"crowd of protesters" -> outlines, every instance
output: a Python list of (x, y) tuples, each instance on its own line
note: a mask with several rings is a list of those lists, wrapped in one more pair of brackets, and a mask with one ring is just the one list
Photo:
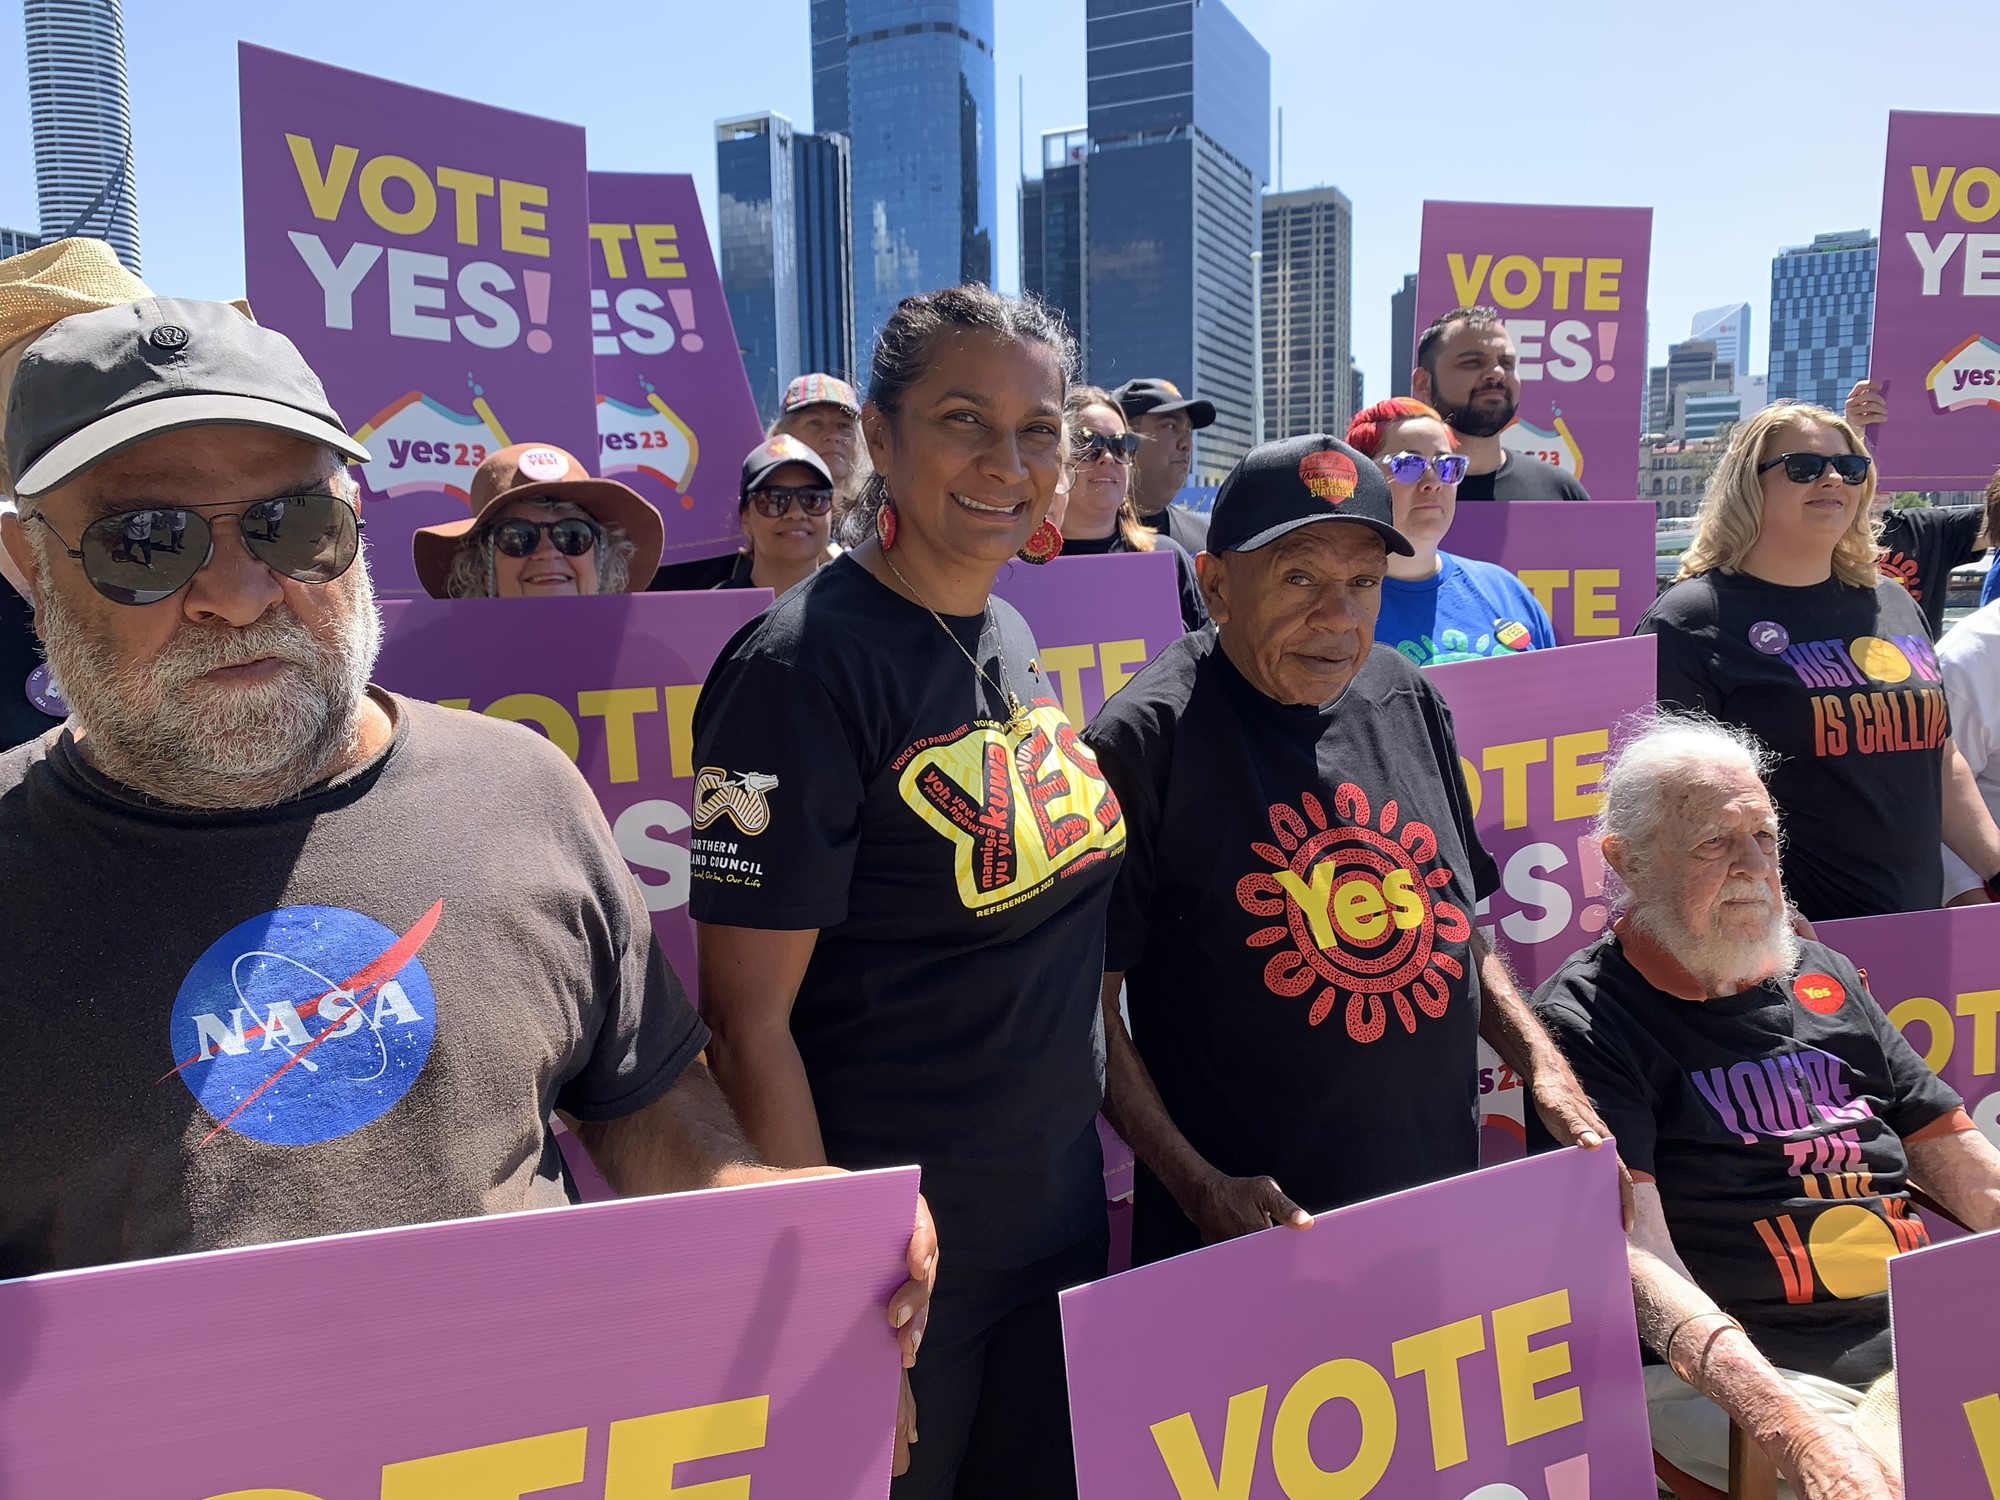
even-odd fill
[[(1853, 1430), (1867, 1391), (1888, 1373), (1886, 1278), (1866, 1266), (1798, 1295), (1758, 1233), (1842, 1204), (1894, 1249), (1926, 1243), (1915, 1186), (1972, 1229), (2000, 1228), (2000, 1157), (1810, 923), (2000, 897), (2000, 838), (1984, 795), (2000, 729), (1999, 605), (1934, 645), (1948, 561), (1986, 539), (1980, 514), (1917, 524), (1888, 553), (1863, 426), (1888, 419), (1877, 389), (1858, 387), (1847, 414), (1781, 403), (1735, 428), (1680, 573), (1638, 626), (1658, 641), (1660, 719), (1630, 735), (1605, 770), (1599, 831), (1618, 918), (1529, 1001), (1473, 916), (1499, 877), (1475, 826), (1450, 713), (1419, 665), (1554, 647), (1549, 617), (1511, 574), (1443, 549), (1458, 503), (1589, 498), (1570, 477), (1502, 447), (1520, 399), (1513, 344), (1491, 309), (1457, 309), (1422, 333), (1409, 397), (1365, 409), (1344, 435), (1296, 434), (1253, 448), (1200, 516), (1175, 502), (1214, 406), (1160, 378), (1082, 385), (1070, 332), (1043, 304), (966, 286), (904, 299), (877, 337), (865, 397), (831, 374), (802, 376), (740, 474), (741, 549), (715, 586), (771, 589), (776, 601), (724, 648), (698, 699), (691, 868), (702, 1015), (690, 1006), (590, 790), (563, 754), (529, 732), (373, 686), (379, 634), (352, 463), (367, 461), (295, 347), (233, 305), (157, 298), (86, 240), (0, 262), (7, 634), (40, 642), (0, 765), (5, 991), (65, 1000), (0, 1008), (15, 1105), (0, 1128), (0, 1276), (556, 1204), (571, 1196), (553, 1121), (564, 1119), (615, 1191), (634, 1195), (919, 1162), (925, 1197), (886, 1316), (909, 1376), (898, 1424), (897, 1498), (1073, 1495), (1057, 1292), (1107, 1271), (1099, 1109), (1138, 1155), (1132, 1256), (1142, 1264), (1475, 1168), (1479, 1039), (1522, 1077), (1541, 1138), (1621, 1154), (1633, 1288), (1662, 1477), (1686, 1496), (1724, 1482), (1733, 1422), (1809, 1500), (1900, 1496), (1895, 1461)], [(651, 505), (559, 448), (529, 441), (484, 462), (463, 519), (415, 533), (417, 576), (440, 599), (637, 592), (655, 582), (664, 533)], [(992, 590), (1010, 561), (1158, 549), (1174, 556), (1185, 630), (1077, 733), (1065, 718), (1025, 620)], [(288, 1136), (190, 1087), (160, 1087), (158, 1017), (172, 1013), (180, 1074), (262, 1047), (390, 1024), (435, 1035), (406, 1091), (369, 1115), (312, 1105)], [(180, 1001), (229, 934), (307, 939), (303, 923), (377, 933), (423, 985), (383, 959), (287, 1018), (182, 1017)], [(1764, 1115), (1714, 1081), (1747, 1064), (1769, 1078)], [(1358, 828), (1393, 857), (1342, 865), (1341, 838)], [(1426, 962), (1395, 968), (1420, 930)]]

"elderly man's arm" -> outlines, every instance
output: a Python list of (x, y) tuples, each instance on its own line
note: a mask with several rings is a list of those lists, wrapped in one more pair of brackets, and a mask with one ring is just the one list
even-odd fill
[(1188, 1218), (1201, 1230), (1205, 1241), (1213, 1243), (1281, 1224), (1307, 1228), (1313, 1221), (1270, 1177), (1231, 1178), (1218, 1171), (1189, 1143), (1168, 1112), (1147, 1067), (1125, 1027), (1118, 1005), (1124, 974), (1106, 972), (1101, 993), (1106, 1043), (1106, 1116), (1141, 1161), (1156, 1175)]
[(1657, 1186), (1643, 1181), (1635, 1189), (1633, 1226), (1628, 1234), (1628, 1259), (1640, 1336), (1684, 1381), (1725, 1412), (1769, 1456), (1803, 1500), (1902, 1500), (1902, 1486), (1867, 1445), (1812, 1411), (1745, 1333), (1694, 1281), (1674, 1248)]
[(1941, 765), (1942, 833), (1943, 843), (1983, 880), (2000, 873), (2000, 834), (1980, 792), (1973, 773), (1959, 753), (1954, 740), (1946, 738)]
[(1976, 1232), (2000, 1228), (2000, 1153), (1960, 1110), (1953, 1119), (1963, 1125), (1934, 1134), (1918, 1133), (1904, 1140), (1911, 1179), (1968, 1228)]
[[(1527, 1085), (1541, 1119), (1559, 1144), (1598, 1150), (1610, 1134), (1562, 1051), (1525, 1001), (1503, 955), (1475, 928), (1470, 947), (1479, 974), (1481, 995), (1480, 1036)], [(1632, 1180), (1621, 1162), (1621, 1202), (1626, 1226), (1632, 1223)]]

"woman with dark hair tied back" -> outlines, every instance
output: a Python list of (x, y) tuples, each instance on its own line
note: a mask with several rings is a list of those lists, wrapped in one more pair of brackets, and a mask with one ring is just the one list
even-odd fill
[(1009, 560), (1047, 561), (1062, 545), (1048, 514), (1067, 478), (1064, 401), (1075, 349), (1059, 318), (1040, 303), (967, 286), (904, 299), (879, 334), (862, 426), (876, 472), (856, 505), (867, 539), (802, 582), (727, 645), (701, 694), (695, 720), (691, 904), (712, 1067), (760, 1153), (774, 1164), (861, 1168), (918, 1162), (939, 1233), (941, 1277), (912, 1382), (921, 1433), (894, 1499), (1075, 1494), (1056, 1292), (1104, 1273), (1108, 1238), (1095, 1121), (1103, 1086), (1099, 991), (1108, 892), (1126, 834), (1116, 799), (1060, 710), (1024, 621), (990, 589)]
[(1175, 556), (1183, 629), (1195, 631), (1210, 623), (1192, 556), (1177, 540), (1140, 522), (1132, 497), (1132, 465), (1141, 440), (1130, 432), (1122, 410), (1113, 395), (1097, 386), (1081, 385), (1071, 387), (1065, 408), (1069, 432), (1073, 480), (1061, 518), (1064, 556), (1076, 556), (1168, 550)]

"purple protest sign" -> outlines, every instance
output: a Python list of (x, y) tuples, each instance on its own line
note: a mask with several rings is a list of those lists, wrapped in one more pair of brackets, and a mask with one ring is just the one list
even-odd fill
[(1891, 111), (1889, 119), (1869, 377), (1884, 384), (1891, 419), (1870, 431), (1882, 484), (1919, 489), (1982, 489), (2000, 461), (2000, 275), (2000, 239), (1992, 222), (2000, 208), (2000, 116)]
[(1058, 559), (1041, 567), (1013, 562), (1002, 568), (993, 591), (1020, 611), (1036, 639), (1041, 669), (1052, 681), (1072, 726), (1081, 729), (1109, 697), (1163, 648), (1184, 633), (1179, 607), (1176, 565), (1170, 553), (1161, 551)]
[(1416, 317), (1418, 331), (1455, 306), (1491, 305), (1501, 310), (1519, 356), (1521, 392), (1519, 416), (1501, 435), (1502, 444), (1567, 471), (1601, 495), (1621, 499), (1634, 493), (1647, 378), (1647, 299), (1652, 210), (1640, 208), (1570, 207), (1425, 201), (1423, 208)]
[(666, 561), (726, 551), (739, 540), (737, 490), (741, 460), (763, 436), (690, 175), (591, 172), (589, 190), (596, 405), (602, 472), (635, 488), (662, 512)]
[[(385, 1230), (29, 1278), (0, 1284), (0, 1335), (9, 1351), (8, 1379), (0, 1389), (0, 1495), (348, 1498), (524, 1494), (556, 1488), (577, 1497), (724, 1492), (801, 1500), (880, 1500), (889, 1482), (900, 1358), (882, 1308), (901, 1279), (918, 1183), (914, 1168)], [(267, 1298), (276, 1291), (283, 1315), (206, 1315)], [(218, 1419), (249, 1401), (256, 1420)]]
[(360, 472), (377, 585), (390, 594), (418, 591), (409, 538), (416, 528), (465, 515), (471, 475), (490, 452), (520, 441), (552, 442), (589, 463), (594, 457), (585, 146), (582, 129), (404, 86), (246, 44), (238, 46), (247, 294), (259, 320), (290, 336), (322, 379), (335, 408), (373, 457)]
[(1862, 972), (1871, 995), (1933, 1070), (1962, 1096), (1968, 1112), (1990, 1140), (2000, 1146), (2000, 1061), (1996, 1061), (1996, 1035), (2000, 1033), (2000, 906), (1984, 905), (1818, 923), (1817, 939), (1849, 958)]
[(1080, 1500), (1121, 1500), (1138, 1494), (1271, 1500), (1310, 1495), (1434, 1500), (1620, 1500), (1652, 1491), (1651, 1455), (1613, 1153), (1569, 1151), (1499, 1167), (1320, 1216), (1309, 1231), (1277, 1229), (1207, 1248), (1064, 1293), (1061, 1302)]
[[(1424, 669), (1452, 709), (1460, 756), (1480, 838), (1500, 869), (1502, 888), (1479, 906), (1481, 930), (1504, 949), (1525, 993), (1532, 990), (1605, 927), (1604, 865), (1592, 828), (1603, 798), (1598, 782), (1615, 731), (1655, 702), (1655, 642), (1648, 636), (1506, 657), (1446, 664)], [(1524, 1150), (1524, 1081), (1482, 1042), (1479, 1050), (1483, 1161), (1508, 1160)]]
[(576, 761), (598, 798), (620, 848), (643, 891), (664, 953), (692, 994), (696, 975), (691, 924), (687, 918), (693, 712), (706, 673), (730, 636), (771, 602), (766, 589), (534, 600), (395, 601), (384, 605), (385, 639), (375, 680), (394, 691), (523, 723), (544, 734)]
[(2000, 1234), (1989, 1233), (1896, 1256), (1887, 1263), (1905, 1489), (1909, 1500), (2000, 1500), (2000, 1363), (1993, 1352), (2000, 1347), (2000, 1302), (1993, 1289), (2000, 1281)]
[(1516, 574), (1546, 608), (1562, 645), (1627, 635), (1658, 595), (1655, 512), (1649, 501), (1599, 501), (1586, 508), (1559, 502), (1463, 503), (1457, 506), (1444, 549), (1458, 555), (1496, 563)]

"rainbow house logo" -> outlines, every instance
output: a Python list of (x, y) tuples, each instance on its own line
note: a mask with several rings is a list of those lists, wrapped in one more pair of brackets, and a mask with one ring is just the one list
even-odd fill
[(1925, 384), (1938, 410), (1947, 412), (1983, 406), (2000, 407), (2000, 344), (1983, 335), (1973, 335), (1958, 344), (1928, 373)]

